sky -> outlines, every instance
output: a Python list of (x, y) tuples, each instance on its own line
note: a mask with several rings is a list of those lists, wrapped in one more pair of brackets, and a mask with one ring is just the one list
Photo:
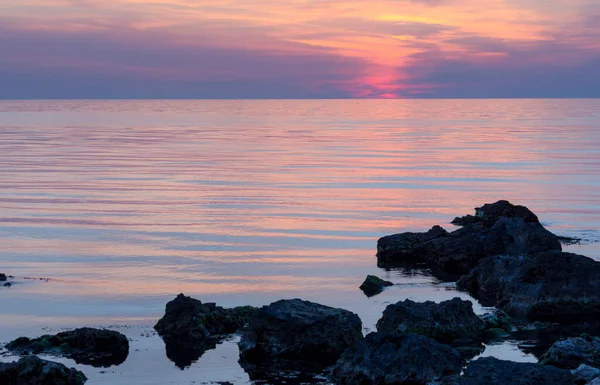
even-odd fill
[(600, 97), (600, 1), (592, 0), (292, 0), (0, 0), (0, 99), (57, 98), (66, 99), (143, 98), (506, 98)]

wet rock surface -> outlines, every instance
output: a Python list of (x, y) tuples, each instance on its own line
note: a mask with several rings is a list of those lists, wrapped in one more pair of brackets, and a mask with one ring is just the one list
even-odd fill
[(513, 316), (526, 318), (531, 321), (556, 322), (566, 324), (587, 322), (597, 324), (600, 317), (600, 263), (590, 258), (575, 254), (553, 251), (530, 256), (513, 257), (509, 256), (498, 256), (485, 259), (479, 262), (476, 268), (457, 282), (459, 288), (466, 290), (486, 306), (497, 306)]
[(360, 288), (364, 293), (368, 297), (372, 297), (382, 292), (386, 287), (393, 286), (393, 282), (386, 281), (380, 278), (375, 276), (369, 275), (361, 285)]
[(388, 306), (383, 313), (383, 317), (377, 322), (377, 331), (387, 333), (412, 333), (426, 336), (432, 338), (441, 343), (450, 344), (454, 346), (479, 344), (484, 339), (485, 322), (473, 312), (472, 302), (455, 298), (454, 299), (437, 303), (431, 301), (419, 303), (408, 300), (402, 301)]
[(70, 331), (62, 332), (55, 335), (46, 335), (33, 339), (21, 337), (7, 344), (6, 348), (13, 353), (21, 355), (28, 354), (38, 354), (42, 353), (70, 358), (78, 363), (98, 367), (106, 367), (123, 363), (129, 354), (129, 343), (126, 337), (121, 333), (104, 329), (81, 328)]
[(0, 363), (0, 384), (5, 385), (83, 385), (87, 380), (86, 376), (81, 372), (72, 368), (70, 369), (59, 363), (43, 360), (34, 356), (30, 356), (25, 358), (21, 358), (18, 362), (8, 363)]
[(295, 370), (307, 372), (317, 372), (335, 363), (345, 349), (353, 345), (362, 338), (362, 323), (357, 315), (347, 310), (334, 308), (298, 299), (277, 301), (260, 309), (250, 323), (247, 329), (243, 331), (239, 344), (240, 354), (240, 363), (245, 370), (250, 373), (254, 371), (269, 372), (281, 370)]
[(574, 378), (570, 371), (553, 367), (530, 363), (517, 363), (509, 361), (505, 361), (490, 357), (475, 360), (469, 363), (462, 376), (451, 376), (446, 378), (441, 381), (441, 385), (537, 385), (575, 385)]
[(571, 370), (574, 380), (576, 384), (587, 384), (591, 382), (595, 379), (600, 377), (600, 369), (583, 364), (576, 369)]
[(451, 374), (459, 374), (465, 361), (460, 353), (448, 345), (444, 345), (424, 336), (409, 334), (370, 333), (365, 339), (360, 341), (344, 352), (332, 370), (332, 378), (336, 383), (344, 385), (352, 385), (421, 384), (425, 384)]
[(600, 368), (600, 338), (596, 337), (584, 336), (586, 337), (571, 338), (556, 342), (550, 348), (540, 359), (540, 363), (567, 369), (575, 369), (583, 364), (595, 367)]
[(212, 303), (203, 303), (196, 299), (179, 294), (175, 299), (167, 303), (164, 316), (158, 321), (154, 328), (165, 341), (167, 357), (182, 368), (189, 366), (192, 362), (197, 361), (207, 350), (214, 349), (219, 341), (226, 335), (237, 332), (241, 328), (253, 317), (258, 309), (248, 306), (227, 309)]
[(496, 203), (479, 208), (475, 217), (482, 220), (471, 219), (457, 220), (468, 225), (449, 233), (437, 225), (426, 233), (405, 233), (387, 236), (379, 239), (377, 247), (378, 267), (390, 267), (411, 264), (429, 266), (450, 273), (460, 275), (466, 274), (483, 258), (498, 255), (520, 255), (533, 254), (551, 250), (562, 251), (558, 237), (544, 228), (533, 213), (523, 206), (515, 206), (506, 201), (501, 201)]

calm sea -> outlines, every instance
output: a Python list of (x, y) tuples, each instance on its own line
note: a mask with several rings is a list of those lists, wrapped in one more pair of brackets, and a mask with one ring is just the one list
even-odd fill
[[(111, 326), (132, 338), (132, 354), (124, 365), (102, 371), (80, 366), (90, 378), (89, 384), (183, 384), (206, 381), (248, 382), (248, 376), (238, 367), (235, 340), (224, 343), (182, 372), (166, 359), (162, 342), (150, 332), (153, 324), (163, 313), (165, 303), (180, 292), (225, 306), (266, 304), (278, 299), (299, 297), (357, 312), (363, 320), (365, 331), (371, 330), (387, 304), (407, 298), (438, 301), (467, 294), (458, 293), (452, 284), (439, 282), (422, 271), (382, 271), (375, 266), (376, 239), (390, 233), (425, 230), (438, 223), (451, 230), (450, 220), (484, 203), (504, 199), (530, 207), (553, 233), (584, 238), (584, 242), (567, 250), (600, 259), (600, 100), (287, 101), (1, 101), (0, 111), (0, 271), (17, 277), (14, 287), (0, 290), (0, 343), (24, 335), (32, 336), (76, 326)], [(367, 274), (376, 274), (398, 285), (369, 300), (357, 288)], [(488, 347), (484, 354), (517, 360), (536, 360), (511, 343)], [(24, 278), (50, 278), (43, 281)]]

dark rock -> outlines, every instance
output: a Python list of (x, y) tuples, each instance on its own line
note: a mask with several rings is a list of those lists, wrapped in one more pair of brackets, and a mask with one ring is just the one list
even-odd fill
[(424, 384), (442, 377), (460, 372), (465, 361), (458, 351), (447, 345), (440, 344), (432, 339), (423, 336), (412, 334), (399, 334), (371, 333), (365, 338), (344, 352), (333, 369), (332, 376), (336, 383), (343, 385), (353, 385)]
[(512, 331), (513, 325), (510, 316), (503, 311), (498, 309), (497, 309), (492, 313), (487, 313), (480, 317), (485, 323), (485, 329), (501, 329), (509, 333)]
[(380, 259), (385, 260), (389, 257), (390, 258), (397, 254), (400, 255), (404, 253), (408, 253), (416, 247), (422, 244), (441, 237), (445, 237), (449, 234), (446, 230), (439, 226), (435, 226), (425, 233), (419, 233), (409, 232), (382, 237), (378, 240), (377, 247), (377, 254)]
[(55, 335), (47, 335), (34, 339), (30, 339), (26, 337), (20, 337), (6, 345), (7, 349), (14, 353), (22, 355), (43, 353), (71, 358), (80, 364), (91, 365), (97, 367), (106, 367), (123, 363), (127, 358), (129, 351), (129, 343), (126, 337), (119, 332), (102, 329), (81, 328), (70, 331), (59, 333)]
[(10, 287), (13, 285), (9, 282), (4, 283), (2, 286), (5, 287)]
[(457, 217), (450, 223), (459, 226), (466, 226), (472, 224), (478, 223), (483, 221), (484, 220), (480, 217), (475, 216), (471, 215), (467, 215), (462, 217)]
[(540, 359), (540, 363), (547, 365), (551, 365), (567, 369), (575, 369), (584, 364), (596, 367), (600, 367), (600, 337), (595, 337), (583, 336), (585, 337), (571, 338), (556, 342), (551, 347)]
[(410, 233), (399, 234), (381, 238), (378, 242), (378, 266), (383, 267), (412, 264), (417, 265), (424, 265), (455, 274), (466, 274), (482, 259), (490, 256), (501, 255), (520, 255), (533, 254), (550, 250), (561, 251), (561, 246), (556, 236), (544, 228), (541, 224), (534, 222), (527, 222), (521, 218), (515, 217), (511, 218), (501, 217), (490, 228), (481, 223), (471, 224), (448, 234), (438, 230), (420, 234)]
[(462, 300), (459, 298), (455, 298), (438, 304), (430, 301), (419, 303), (408, 300), (390, 305), (385, 309), (383, 316), (377, 323), (377, 331), (387, 333), (412, 333), (426, 336), (434, 339), (439, 342), (456, 346), (478, 344), (482, 341), (484, 336), (485, 322), (474, 313), (471, 302)]
[(595, 379), (600, 377), (600, 369), (583, 364), (576, 369), (570, 371), (573, 376), (576, 384), (580, 384), (582, 385), (587, 384), (591, 382)]
[(49, 361), (43, 360), (35, 356), (30, 356), (22, 358), (17, 362), (9, 363), (0, 363), (0, 384), (5, 385), (83, 385), (87, 380), (86, 376), (81, 372), (72, 368), (70, 369), (62, 364)]
[(520, 218), (527, 222), (539, 223), (538, 217), (531, 211), (527, 207), (518, 205), (513, 205), (509, 202), (505, 200), (501, 200), (492, 204), (486, 204), (479, 208), (475, 208), (476, 217), (480, 218), (485, 221), (495, 222), (502, 217), (509, 218)]
[(3, 282), (7, 280), (7, 276), (5, 274), (1, 273), (0, 274), (0, 282)]
[(361, 284), (360, 289), (364, 292), (367, 297), (371, 297), (376, 295), (382, 292), (385, 287), (393, 286), (393, 282), (386, 281), (376, 276), (368, 275), (364, 282)]
[(280, 370), (298, 370), (306, 372), (315, 372), (335, 363), (343, 351), (363, 338), (360, 318), (355, 314), (347, 310), (334, 308), (298, 299), (292, 300), (281, 300), (261, 308), (243, 333), (239, 343), (240, 353), (240, 363), (249, 372), (259, 370), (270, 372)]
[(529, 363), (519, 363), (499, 360), (491, 357), (476, 359), (470, 363), (465, 370), (463, 376), (453, 376), (445, 378), (440, 385), (535, 385), (574, 385), (574, 379), (570, 371), (553, 367)]
[(561, 245), (557, 236), (545, 229), (540, 223), (536, 215), (524, 206), (515, 206), (506, 201), (499, 201), (476, 209), (476, 214), (454, 219), (453, 223), (465, 227), (449, 233), (437, 225), (426, 233), (405, 233), (387, 236), (378, 240), (377, 254), (379, 267), (387, 268), (410, 265), (423, 265), (439, 271), (460, 275), (468, 273), (480, 259), (501, 254), (512, 255), (530, 254), (552, 250), (561, 251)]
[(167, 356), (181, 368), (187, 367), (193, 362), (199, 359), (205, 351), (215, 348), (217, 344), (225, 335), (237, 332), (241, 328), (253, 317), (257, 309), (253, 307), (238, 307), (230, 309), (223, 308), (213, 303), (203, 303), (198, 300), (179, 294), (175, 299), (167, 303), (165, 314), (154, 327), (165, 342)]
[(597, 324), (600, 317), (600, 263), (584, 256), (568, 253), (552, 251), (526, 257), (498, 256), (481, 260), (475, 269), (458, 281), (459, 288), (466, 290), (487, 306), (497, 306), (514, 317), (525, 317), (532, 321), (558, 322), (563, 324), (588, 322)]
[(501, 310), (496, 309), (493, 313), (484, 314), (481, 318), (485, 322), (485, 327), (484, 336), (487, 341), (495, 341), (507, 338), (510, 334), (512, 332), (513, 326), (512, 322), (510, 318), (506, 313)]

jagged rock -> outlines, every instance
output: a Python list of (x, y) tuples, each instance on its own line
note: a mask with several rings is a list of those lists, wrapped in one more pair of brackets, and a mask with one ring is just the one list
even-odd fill
[(444, 301), (438, 304), (430, 301), (421, 303), (406, 300), (388, 306), (385, 310), (382, 317), (377, 323), (377, 331), (387, 333), (412, 333), (430, 337), (439, 342), (455, 346), (477, 344), (481, 342), (484, 336), (485, 322), (474, 313), (472, 303), (457, 298), (448, 301)]
[(570, 371), (549, 366), (529, 363), (519, 363), (499, 360), (491, 357), (486, 357), (472, 361), (467, 367), (462, 376), (451, 376), (446, 378), (441, 381), (441, 385), (537, 385), (574, 385), (574, 379)]
[(583, 364), (576, 369), (570, 371), (574, 378), (575, 383), (583, 385), (591, 382), (596, 378), (600, 377), (600, 369)]
[(0, 282), (8, 281), (7, 280), (7, 276), (5, 274), (1, 273), (0, 274)]
[(471, 223), (453, 232), (449, 233), (437, 225), (426, 233), (405, 233), (387, 236), (379, 239), (377, 249), (378, 267), (390, 267), (414, 264), (423, 265), (454, 274), (466, 274), (483, 258), (498, 255), (520, 255), (533, 254), (551, 250), (562, 251), (558, 237), (544, 228), (533, 213), (523, 206), (514, 206), (504, 200), (493, 204), (484, 206), (477, 211), (477, 216), (482, 221), (467, 219)]
[(49, 361), (43, 360), (35, 356), (30, 356), (22, 358), (17, 362), (9, 363), (0, 363), (0, 384), (5, 385), (83, 385), (87, 380), (86, 376), (81, 372), (72, 368), (70, 369), (62, 364)]
[(355, 314), (347, 310), (334, 308), (298, 299), (292, 300), (281, 300), (261, 308), (243, 333), (239, 343), (240, 353), (240, 363), (249, 372), (259, 370), (266, 372), (282, 370), (318, 371), (336, 362), (342, 352), (362, 338), (362, 324), (360, 318)]
[(468, 291), (486, 306), (497, 306), (512, 316), (526, 318), (533, 321), (559, 322), (567, 324), (588, 322), (597, 324), (600, 317), (600, 263), (588, 257), (569, 253), (551, 251), (531, 256), (499, 256), (487, 258), (480, 261), (475, 269), (458, 281), (458, 287)]
[(432, 339), (423, 336), (412, 334), (400, 334), (370, 333), (365, 339), (360, 341), (344, 352), (333, 368), (332, 377), (337, 384), (344, 385), (357, 385), (426, 384), (431, 381), (436, 380), (444, 376), (460, 372), (465, 361), (458, 351), (447, 345), (440, 344)]
[(223, 308), (213, 303), (205, 303), (179, 293), (175, 299), (167, 303), (165, 314), (157, 323), (154, 328), (163, 339), (165, 343), (167, 356), (179, 367), (184, 368), (200, 358), (205, 351), (215, 348), (224, 335), (235, 333), (246, 324), (253, 317), (257, 310), (256, 308), (247, 306), (228, 309)]
[(364, 292), (367, 297), (371, 297), (376, 295), (382, 292), (385, 287), (393, 286), (393, 282), (386, 281), (376, 276), (368, 275), (364, 282), (361, 284), (360, 289)]
[(547, 365), (551, 365), (567, 369), (576, 369), (582, 364), (589, 365), (595, 367), (600, 367), (600, 338), (596, 337), (584, 336), (585, 337), (570, 338), (556, 342), (550, 348), (540, 359), (540, 363)]
[(121, 333), (104, 329), (80, 328), (70, 331), (62, 332), (55, 335), (45, 335), (35, 339), (30, 339), (26, 337), (20, 337), (6, 345), (6, 348), (12, 352), (20, 355), (41, 353), (66, 357), (74, 360), (78, 363), (98, 367), (106, 367), (123, 363), (127, 358), (129, 351), (129, 343), (126, 337)]

